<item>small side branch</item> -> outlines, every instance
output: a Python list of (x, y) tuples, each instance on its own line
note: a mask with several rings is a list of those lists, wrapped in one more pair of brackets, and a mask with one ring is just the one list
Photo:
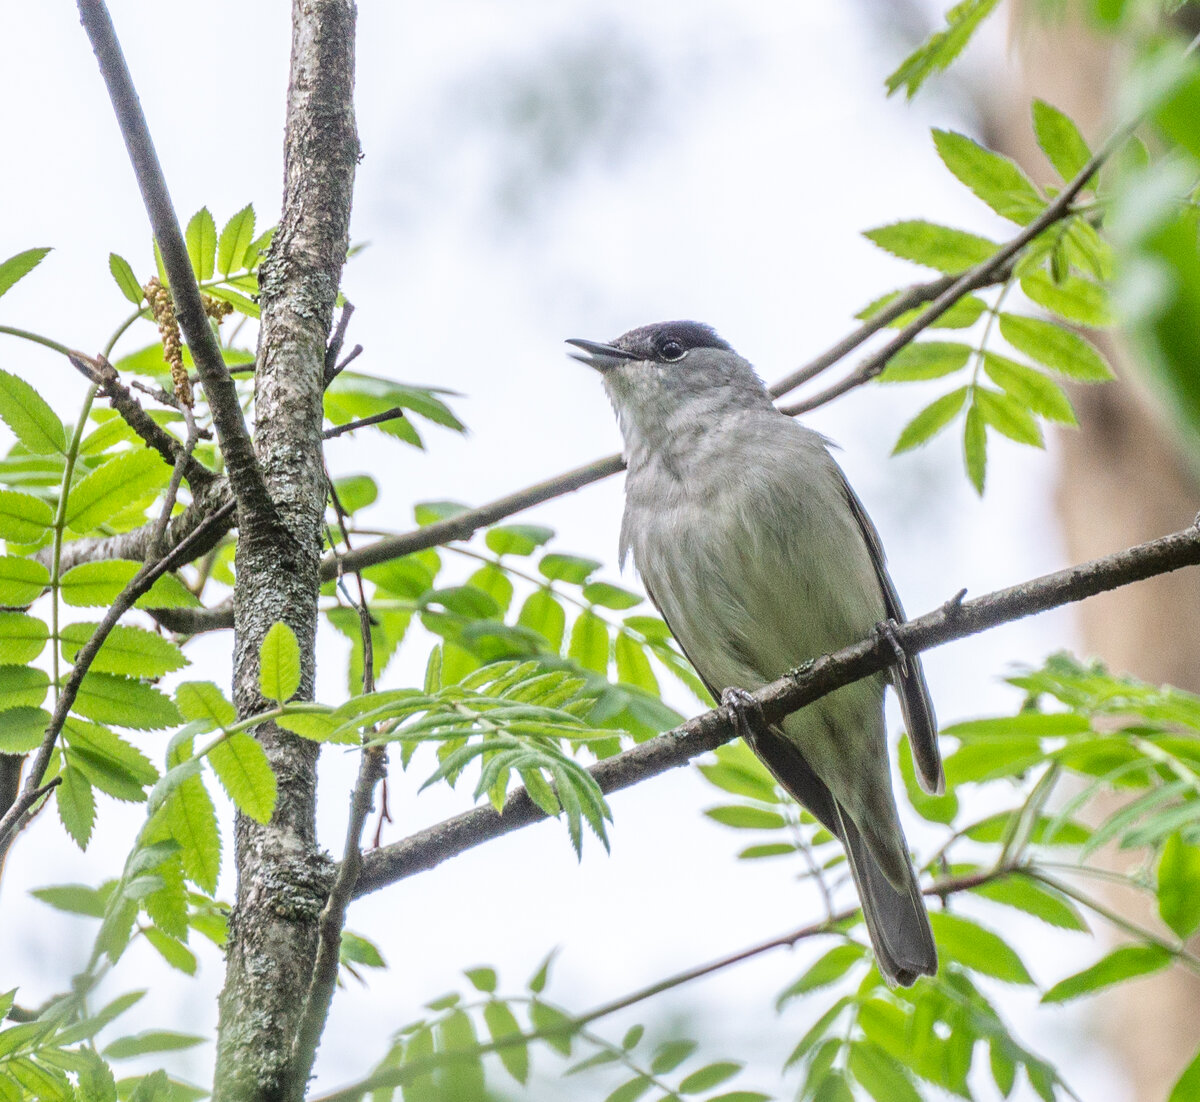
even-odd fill
[[(1186, 566), (1200, 565), (1200, 529), (1192, 528), (968, 601), (950, 601), (930, 613), (896, 627), (895, 639), (911, 655), (1012, 621)], [(516, 789), (499, 814), (489, 806), (467, 812), (365, 855), (355, 895), (362, 895), (434, 867), (455, 855), (547, 817), (522, 789)], [(705, 713), (664, 734), (593, 766), (590, 771), (604, 793), (620, 790), (681, 765), (731, 740), (737, 733), (728, 709), (723, 707)], [(768, 723), (774, 723), (812, 701), (850, 683), (883, 670), (896, 660), (890, 642), (877, 635), (821, 658), (753, 693)]]
[(177, 317), (193, 357), (209, 404), (229, 477), (240, 507), (265, 516), (273, 513), (273, 506), (265, 485), (233, 383), (207, 317), (158, 157), (130, 74), (104, 0), (77, 0), (81, 21), (95, 52), (161, 253), (175, 303)]

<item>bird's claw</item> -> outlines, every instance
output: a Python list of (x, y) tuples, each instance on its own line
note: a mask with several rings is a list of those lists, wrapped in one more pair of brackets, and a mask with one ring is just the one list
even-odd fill
[(879, 622), (875, 626), (876, 633), (882, 637), (892, 649), (896, 659), (895, 665), (899, 669), (902, 676), (907, 676), (909, 671), (908, 666), (908, 656), (896, 634), (898, 626), (897, 622), (892, 618), (888, 618)]
[(735, 687), (728, 687), (721, 694), (721, 705), (729, 709), (735, 730), (746, 741), (752, 743), (755, 731), (764, 725), (761, 706), (756, 698), (747, 690)]

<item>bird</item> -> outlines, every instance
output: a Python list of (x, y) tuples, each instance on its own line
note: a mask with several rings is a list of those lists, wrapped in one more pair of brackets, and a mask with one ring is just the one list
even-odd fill
[(899, 650), (892, 668), (829, 693), (775, 724), (765, 724), (748, 694), (810, 661), (903, 621), (905, 615), (889, 575), (879, 534), (829, 449), (829, 440), (778, 410), (754, 368), (709, 326), (695, 321), (671, 321), (634, 328), (609, 343), (572, 338), (570, 355), (598, 371), (622, 431), (627, 469), (619, 550), (622, 567), (631, 554), (648, 595), (713, 697), (733, 706), (742, 736), (778, 783), (843, 844), (880, 971), (889, 984), (907, 986), (937, 970), (937, 949), (892, 790), (883, 707), (887, 682), (897, 691), (919, 780), (928, 792), (945, 788), (933, 706), (919, 658)]

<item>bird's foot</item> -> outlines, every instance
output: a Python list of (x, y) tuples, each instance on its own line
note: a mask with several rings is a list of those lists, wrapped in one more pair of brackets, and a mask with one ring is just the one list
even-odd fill
[(760, 704), (754, 696), (747, 690), (735, 687), (728, 687), (721, 694), (721, 705), (729, 709), (736, 733), (752, 745), (755, 733), (765, 725)]
[(908, 657), (897, 635), (898, 624), (894, 619), (888, 618), (879, 622), (875, 626), (875, 632), (884, 639), (891, 648), (896, 658), (896, 665), (903, 676), (908, 676)]

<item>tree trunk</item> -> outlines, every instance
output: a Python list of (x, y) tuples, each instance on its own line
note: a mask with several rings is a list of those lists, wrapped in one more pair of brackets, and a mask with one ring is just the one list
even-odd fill
[[(270, 625), (282, 619), (297, 636), (302, 654), (301, 698), (312, 699), (322, 521), (326, 493), (321, 434), (325, 350), (347, 247), (353, 180), (359, 151), (353, 109), (355, 9), (348, 0), (295, 0), (285, 143), (285, 196), (281, 223), (260, 273), (261, 321), (256, 373), (255, 448), (275, 508), (269, 521), (240, 527), (236, 558), (234, 693), (241, 716), (263, 708), (258, 686), (259, 648)], [(315, 833), (316, 746), (266, 723), (256, 730), (276, 775), (278, 794), (273, 819), (265, 825), (239, 814), (236, 827), (237, 896), (230, 923), (225, 986), (220, 1001), (215, 1097), (219, 1100), (274, 1100), (287, 1098), (287, 1069), (315, 958), (317, 920), (330, 884), (330, 864), (317, 848)]]

